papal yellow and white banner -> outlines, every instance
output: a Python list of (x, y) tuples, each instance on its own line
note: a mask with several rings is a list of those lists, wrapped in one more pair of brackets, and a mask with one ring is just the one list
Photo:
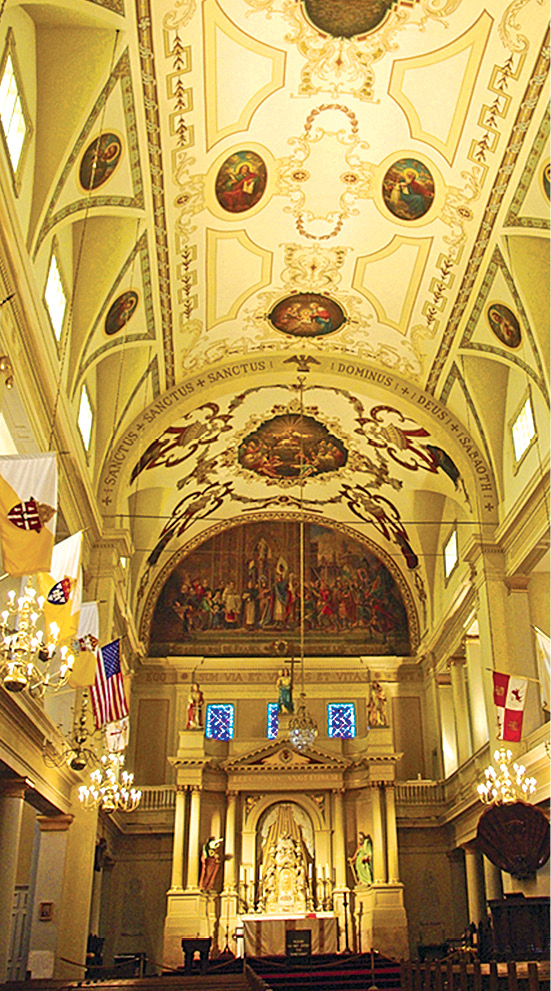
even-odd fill
[(60, 644), (74, 639), (78, 632), (82, 593), (82, 571), (81, 567), (82, 531), (78, 532), (55, 545), (52, 552), (51, 565), (48, 572), (40, 572), (38, 576), (39, 590), (44, 599), (43, 609), (47, 630), (53, 622), (59, 627), (58, 640)]
[(54, 541), (57, 504), (57, 469), (55, 452), (32, 456), (13, 455), (0, 457), (0, 538), (3, 560), (3, 570), (13, 576), (21, 576), (42, 571), (49, 571)]
[(98, 605), (96, 601), (81, 604), (78, 632), (74, 645), (74, 663), (69, 680), (70, 687), (84, 687), (93, 685), (95, 680), (97, 663), (97, 649), (99, 641), (99, 622)]

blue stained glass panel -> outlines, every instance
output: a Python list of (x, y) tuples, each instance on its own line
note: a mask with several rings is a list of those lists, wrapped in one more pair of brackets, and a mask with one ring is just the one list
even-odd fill
[(333, 738), (350, 739), (354, 738), (356, 734), (355, 715), (355, 707), (353, 703), (330, 703), (328, 706), (328, 737)]
[(279, 725), (278, 715), (278, 710), (279, 708), (278, 703), (267, 703), (267, 739), (277, 739)]
[(216, 739), (223, 741), (227, 741), (233, 738), (234, 730), (234, 704), (208, 704), (206, 712), (206, 737)]

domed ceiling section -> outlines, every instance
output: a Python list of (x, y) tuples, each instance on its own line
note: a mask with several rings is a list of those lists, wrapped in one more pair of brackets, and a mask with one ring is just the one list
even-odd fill
[[(63, 371), (75, 410), (84, 384), (98, 414), (88, 468), (107, 527), (129, 526), (133, 543), (136, 604), (143, 625), (164, 601), (185, 645), (184, 619), (173, 610), (173, 585), (201, 581), (213, 595), (232, 580), (217, 560), (226, 534), (240, 535), (239, 594), (246, 593), (246, 560), (262, 538), (270, 545), (272, 586), (281, 557), (288, 576), (297, 569), (280, 521), (294, 529), (302, 512), (309, 528), (326, 527), (339, 569), (354, 559), (355, 624), (360, 625), (358, 542), (379, 562), (400, 603), (400, 649), (413, 650), (427, 621), (436, 549), (427, 529), (466, 522), (493, 529), (505, 498), (503, 438), (522, 388), (530, 388), (537, 416), (546, 415), (548, 361), (535, 332), (546, 305), (517, 285), (518, 260), (527, 258), (542, 285), (549, 259), (548, 12), (537, 0), (338, 0), (76, 0), (71, 11), (51, 1), (23, 6), (35, 27), (43, 119), (51, 120), (79, 75), (88, 42), (96, 56), (71, 111), (71, 142), (58, 149), (44, 123), (37, 128), (35, 157), (49, 166), (37, 175), (27, 237), (38, 272), (45, 271), (55, 241), (78, 271)], [(80, 59), (64, 58), (51, 43), (56, 28), (79, 47)], [(195, 564), (203, 550), (218, 562), (208, 577)], [(310, 581), (318, 581), (314, 539), (309, 535)], [(260, 603), (255, 604), (254, 630), (260, 630)]]

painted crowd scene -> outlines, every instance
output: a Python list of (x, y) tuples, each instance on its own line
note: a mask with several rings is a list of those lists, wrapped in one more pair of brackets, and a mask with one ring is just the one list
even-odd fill
[[(293, 652), (299, 643), (301, 615), (300, 538), (298, 522), (279, 523), (268, 521), (244, 524), (227, 529), (194, 548), (172, 571), (162, 587), (152, 618), (150, 652), (154, 656), (202, 653), (210, 656), (221, 653), (248, 656), (273, 652), (274, 641), (285, 639)], [(407, 616), (400, 591), (390, 571), (366, 546), (338, 530), (306, 522), (304, 526), (304, 623), (306, 652), (323, 656), (334, 651), (336, 641), (343, 655), (358, 653), (407, 655), (410, 651)]]

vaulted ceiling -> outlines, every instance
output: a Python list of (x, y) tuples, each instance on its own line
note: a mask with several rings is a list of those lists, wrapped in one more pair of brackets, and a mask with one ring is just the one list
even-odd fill
[[(30, 117), (36, 121), (18, 197), (18, 218), (36, 286), (43, 283), (54, 244), (73, 289), (70, 317), (57, 354), (69, 408), (76, 414), (85, 384), (96, 415), (91, 453), (78, 455), (107, 527), (131, 530), (137, 610), (147, 617), (178, 553), (237, 520), (262, 519), (327, 521), (370, 542), (400, 583), (417, 623), (415, 642), (437, 607), (441, 536), (455, 523), (494, 528), (508, 513), (525, 481), (511, 487), (504, 436), (521, 398), (529, 388), (537, 417), (547, 417), (549, 169), (547, 95), (548, 5), (533, 0), (170, 0), (32, 0), (7, 7), (4, 26), (13, 29)], [(55, 344), (44, 338), (55, 368)]]

